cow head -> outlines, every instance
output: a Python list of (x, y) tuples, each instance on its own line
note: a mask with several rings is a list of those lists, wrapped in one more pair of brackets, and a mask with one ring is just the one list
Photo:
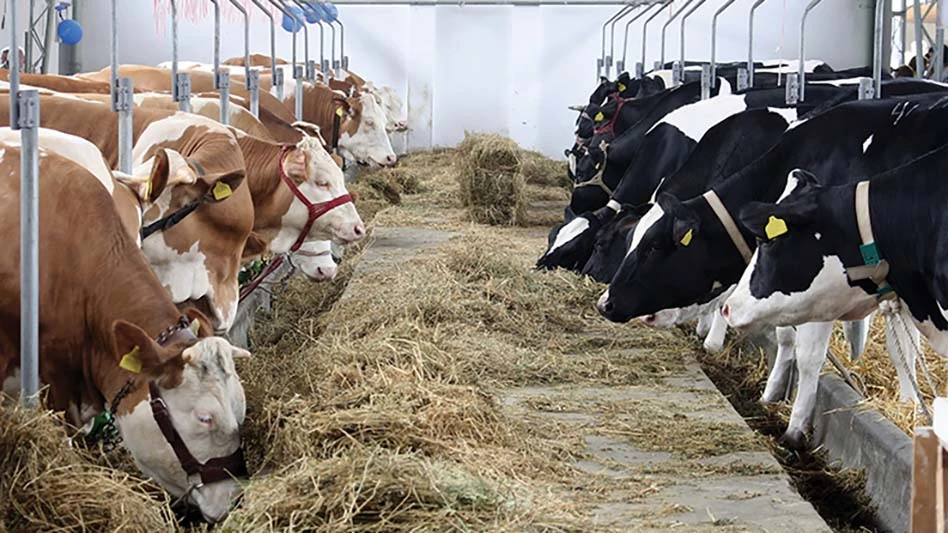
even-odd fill
[(607, 145), (591, 146), (583, 148), (584, 155), (577, 159), (574, 167), (575, 183), (571, 195), (569, 207), (573, 213), (581, 213), (595, 210), (603, 206), (609, 201), (611, 194), (603, 180), (607, 161)]
[[(641, 220), (633, 233), (633, 242), (627, 255), (608, 288), (598, 301), (597, 308), (602, 315), (612, 321), (625, 322), (633, 318), (653, 314), (663, 309), (682, 308), (697, 303), (705, 303), (722, 292), (737, 280), (743, 260), (722, 227), (718, 228), (711, 220), (714, 215), (706, 203), (702, 206), (694, 202), (682, 203), (669, 193), (660, 193), (657, 199), (657, 203)], [(737, 261), (737, 273), (733, 273)]]
[(340, 127), (338, 146), (340, 153), (346, 158), (371, 167), (386, 166), (394, 166), (397, 162), (397, 157), (392, 147), (386, 128), (387, 122), (385, 112), (372, 94), (363, 93), (345, 99), (346, 104), (343, 108), (344, 117)]
[(626, 255), (634, 229), (650, 206), (637, 207), (628, 205), (624, 205), (614, 219), (604, 225), (596, 235), (592, 252), (590, 256), (582, 270), (582, 274), (587, 275), (599, 282), (604, 283), (611, 281)]
[(290, 254), (289, 259), (290, 263), (301, 271), (310, 279), (314, 281), (330, 281), (335, 278), (337, 271), (337, 265), (331, 253), (331, 241), (309, 241), (303, 243), (298, 251)]
[(559, 267), (579, 272), (588, 260), (593, 249), (597, 233), (601, 227), (615, 216), (615, 212), (608, 206), (594, 212), (586, 212), (567, 222), (552, 229), (548, 237), (549, 245), (548, 249), (536, 264), (537, 268), (550, 269)]
[[(138, 326), (119, 319), (112, 327), (114, 353), (117, 362), (132, 356), (140, 365), (138, 376), (140, 386), (144, 382), (154, 382), (170, 415), (173, 426), (194, 459), (203, 464), (213, 459), (231, 457), (240, 448), (240, 432), (245, 416), (245, 400), (244, 391), (234, 366), (233, 358), (250, 356), (249, 352), (233, 346), (225, 339), (214, 337), (197, 339), (185, 329), (171, 335), (167, 342), (160, 344)], [(119, 403), (116, 420), (124, 443), (143, 473), (155, 480), (173, 496), (183, 498), (198, 507), (207, 522), (216, 523), (225, 517), (240, 489), (237, 479), (227, 478), (203, 484), (198, 476), (188, 476), (158, 424), (149, 401), (143, 394), (138, 403), (133, 405), (134, 392)], [(204, 336), (210, 333), (205, 323), (201, 327)], [(188, 316), (194, 317), (198, 313), (189, 310)]]
[(389, 133), (400, 132), (408, 131), (408, 120), (403, 111), (403, 102), (394, 88), (386, 86), (378, 87), (367, 81), (366, 86), (367, 91), (375, 95), (377, 103), (383, 108), (386, 118), (386, 129)]
[[(353, 204), (349, 202), (333, 208), (309, 224), (310, 215), (307, 206), (287, 187), (281, 187), (285, 193), (280, 196), (280, 210), (284, 213), (279, 231), (270, 244), (270, 250), (274, 253), (287, 253), (298, 240), (302, 231), (309, 225), (305, 241), (318, 241), (333, 240), (340, 244), (349, 244), (365, 237), (365, 227)], [(282, 155), (282, 170), (286, 176), (292, 179), (298, 190), (311, 204), (326, 202), (347, 194), (343, 172), (323, 146), (324, 142), (320, 136), (304, 135), (303, 139)]]
[[(11, 66), (10, 63), (10, 50), (8, 46), (0, 49), (0, 68), (9, 70)], [(22, 47), (18, 47), (18, 54), (19, 66), (21, 73), (25, 68), (25, 53)]]
[[(766, 326), (793, 326), (809, 322), (833, 321), (842, 317), (853, 318), (875, 309), (874, 286), (868, 281), (849, 283), (844, 264), (860, 264), (858, 248), (860, 241), (856, 232), (832, 219), (821, 205), (822, 188), (808, 171), (795, 170), (791, 173), (785, 195), (777, 204), (755, 202), (745, 206), (740, 213), (741, 223), (758, 238), (757, 250), (721, 313), (730, 325), (737, 328), (754, 328)], [(847, 257), (840, 257), (838, 250), (852, 251)]]

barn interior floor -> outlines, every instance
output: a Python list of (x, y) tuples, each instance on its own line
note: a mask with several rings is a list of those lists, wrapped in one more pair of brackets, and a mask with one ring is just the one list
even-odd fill
[[(611, 386), (583, 383), (507, 388), (495, 392), (509, 416), (525, 419), (555, 421), (551, 427), (567, 428), (585, 442), (585, 454), (571, 465), (582, 474), (572, 483), (560, 487), (560, 492), (576, 502), (586, 524), (583, 531), (761, 531), (804, 532), (831, 531), (815, 509), (792, 488), (789, 476), (769, 452), (767, 440), (754, 433), (704, 373), (695, 359), (689, 355), (681, 367), (655, 382)], [(437, 247), (465, 230), (456, 227), (447, 232), (435, 221), (398, 227), (377, 225), (340, 303), (360, 291), (360, 282), (378, 271), (400, 268), (407, 259), (434, 253)], [(535, 240), (537, 250), (542, 250), (546, 237), (546, 229), (521, 229), (521, 238)]]

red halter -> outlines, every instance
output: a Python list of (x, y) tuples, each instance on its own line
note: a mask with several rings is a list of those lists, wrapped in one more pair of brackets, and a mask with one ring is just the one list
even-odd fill
[(316, 220), (331, 210), (347, 203), (352, 203), (353, 199), (351, 195), (347, 193), (325, 202), (313, 203), (301, 192), (291, 177), (287, 175), (284, 169), (283, 163), (289, 151), (293, 149), (295, 145), (284, 145), (281, 151), (280, 162), (280, 174), (282, 179), (297, 199), (299, 199), (308, 210), (308, 218), (297, 240), (290, 249), (291, 253), (299, 250)]
[(613, 114), (608, 122), (599, 128), (594, 129), (594, 134), (599, 135), (606, 133), (614, 135), (615, 123), (622, 109), (626, 102), (632, 100), (632, 98), (621, 98), (616, 92), (616, 99), (618, 103), (616, 110)]

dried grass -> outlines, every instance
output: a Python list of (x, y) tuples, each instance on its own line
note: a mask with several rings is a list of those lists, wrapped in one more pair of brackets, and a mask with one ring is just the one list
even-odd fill
[(515, 225), (523, 222), (526, 217), (525, 179), (520, 172), (520, 157), (521, 149), (511, 140), (502, 136), (485, 134), (467, 134), (458, 148), (456, 162), (460, 187), (461, 204), (467, 208), (472, 220), (480, 223), (496, 225)]
[(67, 443), (62, 419), (44, 411), (39, 413), (16, 406), (0, 406), (0, 489), (0, 529), (19, 532), (40, 531), (117, 531), (150, 532), (173, 531), (175, 522), (167, 502), (153, 499), (155, 487), (133, 476), (120, 471), (92, 464), (91, 459)]

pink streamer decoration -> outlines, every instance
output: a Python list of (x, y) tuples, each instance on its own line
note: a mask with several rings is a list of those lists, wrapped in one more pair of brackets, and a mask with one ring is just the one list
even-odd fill
[[(213, 19), (214, 5), (208, 0), (177, 0), (178, 8), (179, 24), (184, 21), (194, 24), (209, 18)], [(171, 4), (168, 0), (153, 0), (153, 12), (156, 32), (160, 35), (170, 32)], [(236, 23), (241, 24), (244, 16), (227, 0), (219, 0), (221, 6), (222, 22)], [(250, 0), (239, 0), (240, 4), (246, 9), (251, 23), (257, 20), (267, 20)], [(279, 13), (273, 6), (264, 1), (270, 12), (276, 18)]]

